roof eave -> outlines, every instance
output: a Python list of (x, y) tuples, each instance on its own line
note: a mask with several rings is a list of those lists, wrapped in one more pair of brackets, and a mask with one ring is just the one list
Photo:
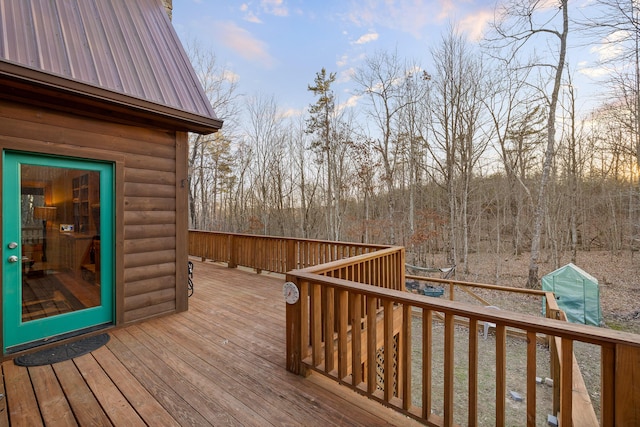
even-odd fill
[(174, 126), (176, 130), (181, 130), (203, 134), (209, 134), (217, 131), (222, 127), (223, 121), (214, 117), (207, 117), (144, 100), (105, 89), (92, 85), (72, 80), (35, 69), (0, 60), (0, 78), (7, 79), (36, 86), (56, 92), (61, 92), (77, 98), (82, 98), (100, 102), (106, 106), (128, 109), (142, 117), (149, 115), (158, 116), (160, 120)]

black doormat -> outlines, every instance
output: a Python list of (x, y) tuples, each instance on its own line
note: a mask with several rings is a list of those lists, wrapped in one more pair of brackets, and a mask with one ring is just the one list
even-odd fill
[(99, 335), (89, 337), (73, 342), (18, 357), (14, 359), (14, 364), (25, 367), (48, 365), (75, 358), (91, 352), (106, 344), (110, 338), (107, 332)]

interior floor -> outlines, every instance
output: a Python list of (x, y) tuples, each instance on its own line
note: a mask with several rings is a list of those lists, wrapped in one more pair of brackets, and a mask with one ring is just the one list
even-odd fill
[(70, 312), (100, 305), (100, 285), (96, 282), (94, 273), (89, 270), (83, 270), (78, 274), (54, 270), (32, 270), (23, 275), (22, 292), (22, 318), (23, 322)]

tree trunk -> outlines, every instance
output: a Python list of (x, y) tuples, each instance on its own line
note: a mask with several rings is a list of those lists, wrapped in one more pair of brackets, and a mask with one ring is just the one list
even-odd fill
[(568, 0), (562, 0), (561, 4), (563, 17), (563, 31), (560, 35), (560, 47), (558, 63), (556, 69), (553, 90), (551, 95), (547, 126), (547, 143), (537, 201), (534, 213), (534, 226), (531, 247), (531, 252), (527, 285), (528, 288), (536, 288), (539, 286), (538, 273), (539, 268), (538, 263), (540, 252), (540, 245), (542, 225), (546, 208), (545, 204), (546, 196), (546, 190), (551, 170), (555, 148), (555, 118), (557, 106), (559, 90), (561, 85), (565, 62), (568, 30), (568, 13), (567, 8)]

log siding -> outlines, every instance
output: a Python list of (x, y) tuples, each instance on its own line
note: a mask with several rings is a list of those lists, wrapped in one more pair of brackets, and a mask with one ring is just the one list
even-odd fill
[[(186, 290), (186, 254), (187, 239), (186, 213), (177, 213), (179, 206), (186, 207), (186, 189), (182, 187), (186, 179), (186, 160), (187, 140), (186, 133), (111, 123), (47, 109), (0, 100), (0, 148), (111, 161), (116, 163), (115, 194), (116, 232), (115, 266), (116, 324), (120, 325), (187, 309)], [(179, 298), (181, 292), (186, 295)]]

